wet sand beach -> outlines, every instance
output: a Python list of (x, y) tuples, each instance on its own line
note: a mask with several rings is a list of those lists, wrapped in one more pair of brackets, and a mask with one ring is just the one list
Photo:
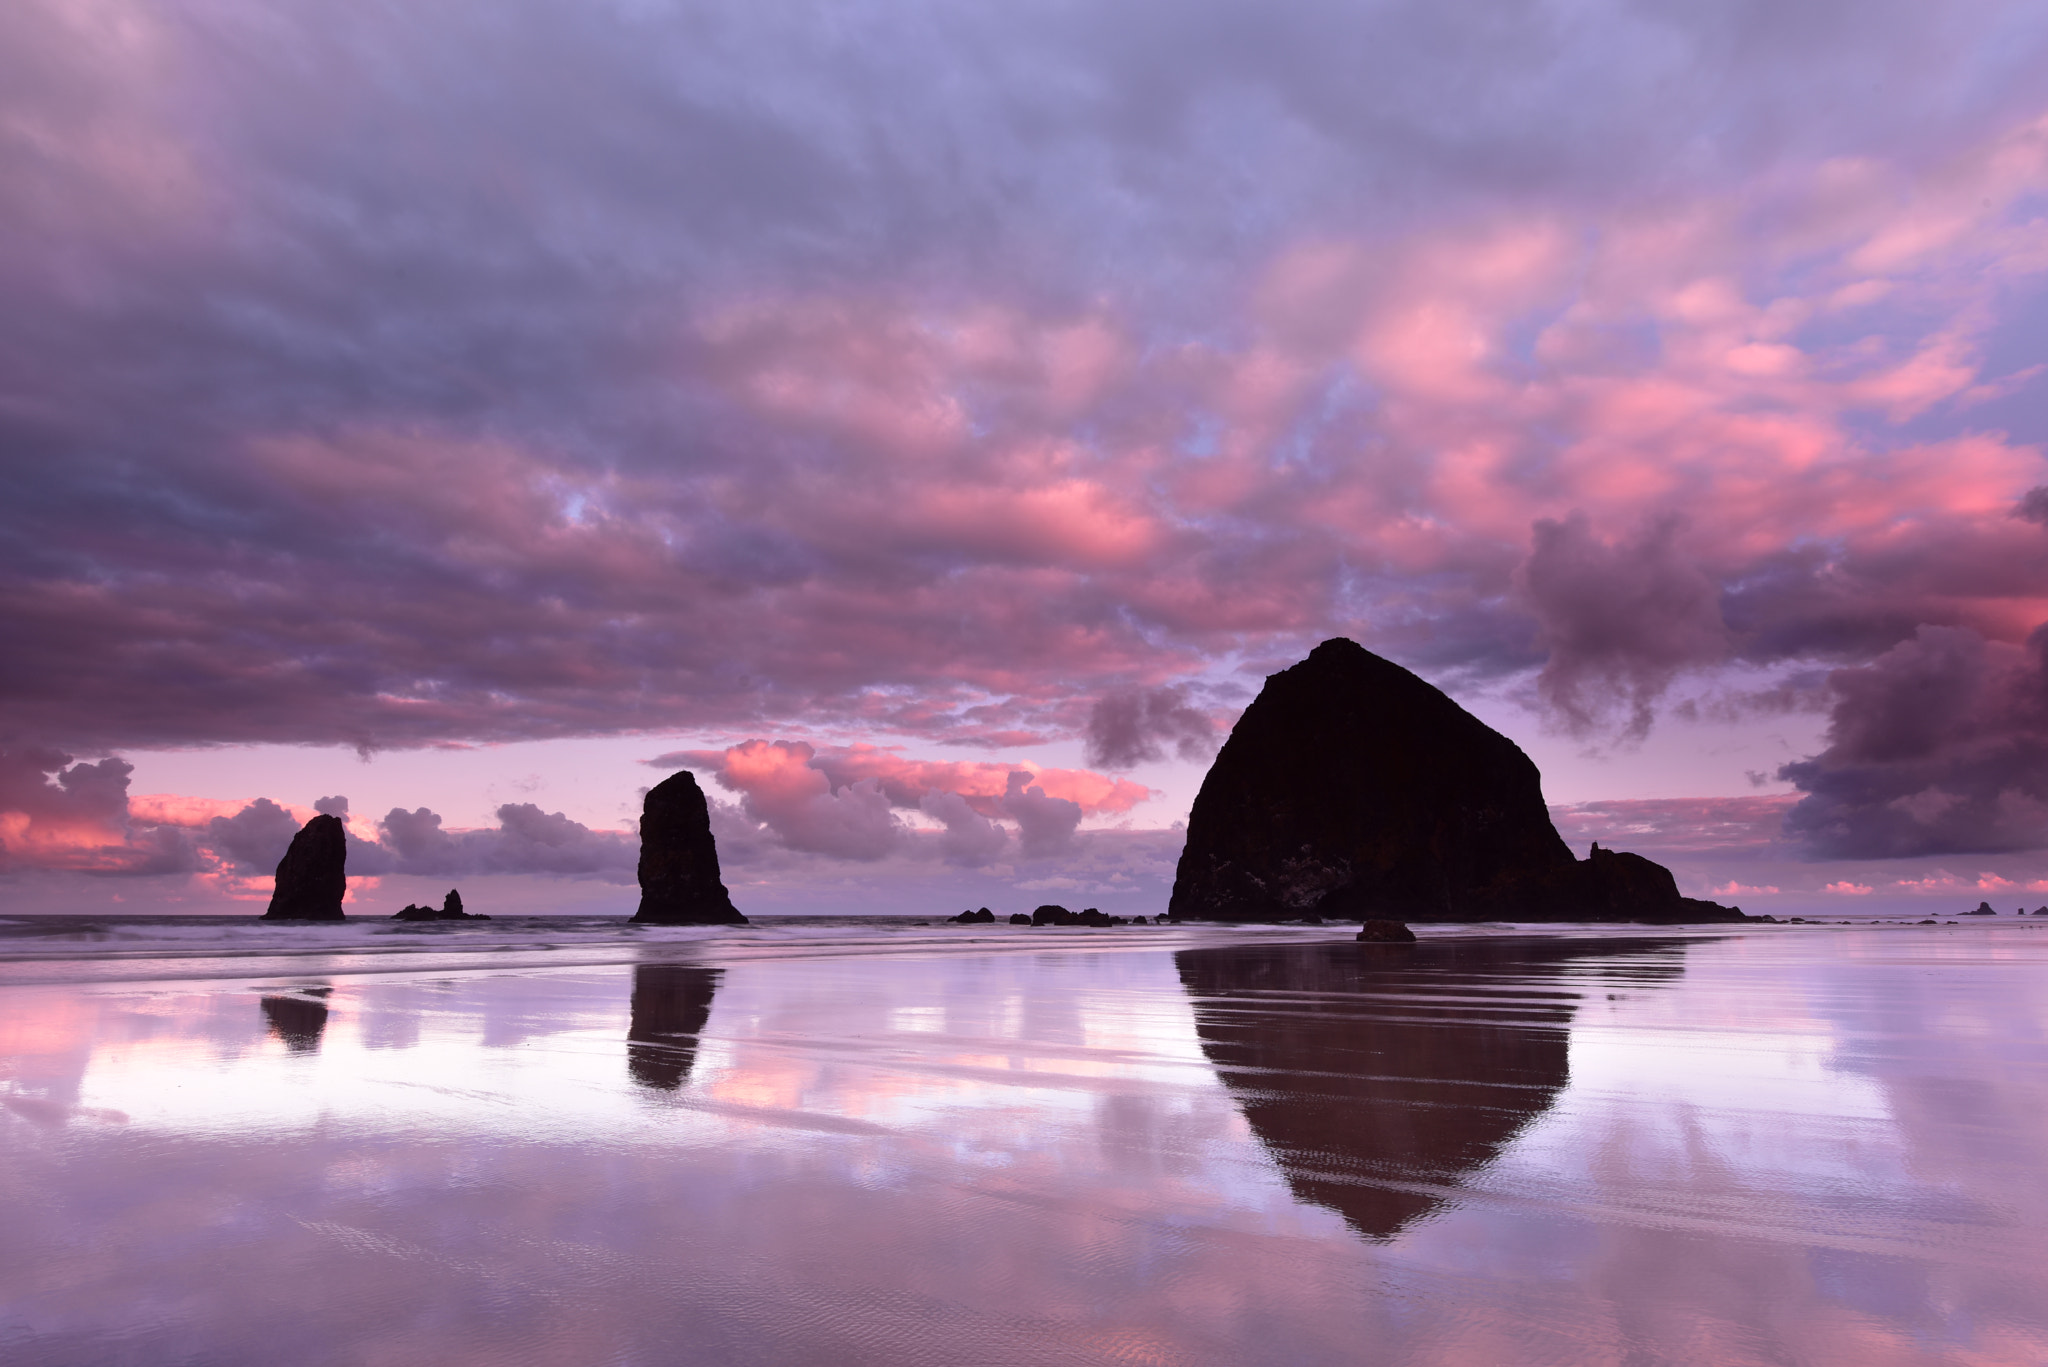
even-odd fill
[(509, 918), (482, 925), (266, 927), (241, 918), (0, 919), (0, 1358), (12, 1364), (329, 1363), (2029, 1363), (2048, 1360), (2048, 932), (2029, 925), (1426, 929), (1415, 947), (1358, 945), (1344, 928), (1132, 927), (1091, 931), (794, 918), (744, 928), (627, 930), (616, 919)]

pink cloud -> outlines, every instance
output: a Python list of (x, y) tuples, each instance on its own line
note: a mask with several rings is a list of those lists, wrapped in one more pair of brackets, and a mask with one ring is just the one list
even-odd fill
[(791, 849), (861, 860), (879, 859), (906, 845), (913, 834), (893, 813), (916, 810), (943, 825), (942, 854), (956, 863), (988, 862), (1001, 852), (1010, 835), (999, 819), (1014, 822), (1020, 850), (1029, 859), (1072, 849), (1074, 832), (1085, 815), (1122, 813), (1152, 795), (1143, 785), (1086, 770), (1050, 769), (1031, 763), (914, 760), (867, 743), (821, 750), (807, 742), (754, 740), (720, 750), (674, 752), (648, 762), (659, 767), (690, 767), (712, 772), (718, 785), (741, 796), (741, 808)]
[(1013, 773), (1020, 772), (1050, 796), (1076, 803), (1084, 815), (1124, 813), (1153, 794), (1139, 783), (1088, 770), (1047, 768), (1031, 762), (909, 760), (893, 750), (865, 743), (820, 749), (807, 742), (753, 740), (721, 750), (673, 752), (648, 762), (657, 766), (705, 768), (715, 772), (721, 785), (778, 804), (870, 782), (897, 808), (915, 809), (929, 792), (957, 793), (984, 815), (999, 815)]
[(1944, 893), (1975, 885), (1967, 883), (1951, 874), (1939, 873), (1921, 879), (1904, 879), (1896, 881), (1894, 886), (1902, 890), (1913, 893)]
[(116, 756), (88, 764), (51, 749), (0, 750), (0, 874), (36, 870), (128, 875), (179, 872), (195, 867), (194, 853), (180, 833), (168, 827), (152, 829), (131, 819), (126, 791), (132, 766)]
[(1784, 816), (1799, 800), (1796, 795), (1763, 795), (1739, 797), (1681, 799), (1614, 799), (1551, 807), (1552, 818), (1562, 836), (1575, 847), (1596, 842), (1612, 847), (1694, 852), (1763, 850), (1779, 844)]
[[(76, 332), (24, 386), (40, 395), (20, 564), (0, 588), (11, 658), (10, 727), (74, 747), (256, 740), (386, 746), (686, 727), (736, 735), (842, 734), (988, 748), (1085, 738), (1096, 767), (1201, 751), (1203, 710), (1185, 690), (1209, 669), (1288, 657), (1339, 631), (1456, 679), (1528, 678), (1567, 724), (1641, 735), (1680, 680), (1730, 664), (1791, 673), (1874, 667), (1930, 630), (1972, 631), (1999, 657), (2048, 616), (2048, 534), (2007, 513), (2048, 476), (2038, 450), (1958, 408), (2019, 388), (1988, 359), (2047, 263), (2034, 208), (2048, 178), (2040, 106), (1986, 102), (1902, 139), (1825, 140), (1617, 196), (1561, 169), (1615, 151), (1574, 136), (1526, 159), (1519, 128), (1473, 162), (1522, 167), (1512, 185), (1382, 216), (1326, 202), (1257, 229), (1147, 208), (1137, 185), (1113, 187), (1140, 248), (1075, 252), (1050, 219), (909, 223), (916, 196), (873, 203), (860, 226), (791, 229), (835, 195), (835, 141), (763, 129), (761, 147), (803, 147), (818, 158), (690, 189), (680, 202), (733, 205), (756, 183), (810, 187), (716, 244), (691, 239), (668, 210), (564, 211), (629, 178), (585, 145), (543, 186), (482, 223), (445, 194), (491, 158), (424, 137), (422, 181), (399, 186), (410, 160), (315, 156), (358, 94), (323, 87), (327, 104), (225, 81), (294, 154), (268, 168), (163, 151), (182, 99), (155, 100), (185, 68), (97, 56), (74, 52), (105, 129), (74, 128), (52, 107), (48, 251), (26, 239), (6, 283), (24, 357)], [(1066, 821), (1132, 812), (1145, 790), (1095, 771), (917, 760), (854, 747), (717, 761), (761, 823), (807, 849), (882, 858), (937, 822), (965, 860)], [(31, 795), (5, 836), (14, 860), (127, 848), (137, 830), (180, 830), (253, 850), (300, 809), (135, 799), (118, 815)], [(1947, 794), (1996, 817), (2001, 838), (2034, 839), (2025, 783), (1963, 789), (1960, 751), (1951, 776), (1829, 808), (1934, 830)], [(427, 204), (467, 228), (417, 270), (350, 208), (308, 221), (303, 176), (358, 166), (336, 205)], [(81, 297), (163, 300), (162, 333), (115, 326)], [(544, 863), (551, 825), (501, 813), (499, 843)], [(969, 241), (973, 269), (856, 244)], [(248, 231), (187, 235), (229, 215)]]
[[(212, 819), (230, 817), (248, 806), (251, 799), (222, 799), (173, 794), (136, 794), (128, 798), (129, 819), (141, 824), (203, 829)], [(313, 808), (284, 803), (284, 809), (302, 824), (316, 814)]]

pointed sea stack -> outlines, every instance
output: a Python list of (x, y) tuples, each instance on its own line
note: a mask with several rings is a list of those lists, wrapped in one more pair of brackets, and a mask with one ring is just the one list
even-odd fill
[(276, 872), (273, 896), (262, 919), (327, 920), (346, 920), (341, 904), (346, 891), (345, 869), (346, 843), (343, 822), (333, 815), (321, 814), (311, 819), (294, 837)]
[(747, 924), (747, 920), (733, 905), (722, 881), (705, 798), (692, 773), (682, 770), (652, 788), (646, 795), (641, 822), (641, 851), (637, 871), (643, 898), (632, 922), (667, 924)]
[(1551, 822), (1535, 764), (1515, 745), (1421, 678), (1341, 637), (1322, 643), (1303, 662), (1270, 677), (1219, 753), (1193, 805), (1169, 909), (1175, 918), (1236, 921), (1283, 920), (1310, 914), (1352, 920), (1447, 921), (1633, 920), (1663, 922), (1742, 920), (1739, 910), (1681, 897), (1669, 871), (1642, 857), (1596, 849), (1587, 861), (1576, 861)]

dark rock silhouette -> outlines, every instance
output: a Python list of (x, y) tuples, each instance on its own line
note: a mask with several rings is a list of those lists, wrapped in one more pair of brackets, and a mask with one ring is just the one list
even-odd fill
[(1010, 915), (1008, 923), (1012, 925), (1021, 925), (1028, 926), (1034, 923), (1030, 915), (1019, 913)]
[(489, 915), (466, 913), (458, 890), (451, 889), (440, 908), (410, 904), (393, 915), (393, 919), (408, 921), (481, 920), (490, 920)]
[(1092, 907), (1077, 913), (1057, 904), (1046, 904), (1036, 908), (1027, 921), (1033, 925), (1105, 927), (1126, 924), (1125, 918), (1112, 917)]
[(636, 1083), (649, 1089), (672, 1091), (680, 1089), (690, 1071), (721, 975), (720, 970), (690, 964), (650, 963), (635, 966), (630, 1009), (627, 1052), (629, 1074)]
[(958, 924), (982, 924), (993, 923), (996, 918), (990, 909), (985, 907), (978, 910), (967, 910), (956, 916), (948, 918), (950, 922)]
[(651, 789), (645, 797), (640, 829), (642, 843), (637, 873), (643, 896), (632, 922), (670, 924), (747, 924), (747, 918), (733, 906), (727, 888), (722, 884), (714, 839), (710, 829), (708, 805), (692, 773), (681, 770)]
[(1446, 1187), (1486, 1162), (1552, 1103), (1569, 1079), (1568, 1030), (1577, 1006), (1572, 980), (1589, 978), (1598, 994), (1667, 984), (1681, 973), (1685, 941), (1473, 938), (1427, 940), (1398, 950), (1349, 942), (1191, 949), (1175, 954), (1179, 977), (1193, 1001), (1201, 1047), (1300, 1200), (1327, 1207), (1368, 1239), (1385, 1240), (1447, 1199), (1412, 1186)]
[(1645, 858), (1596, 848), (1586, 861), (1576, 861), (1550, 821), (1535, 764), (1514, 744), (1412, 673), (1342, 638), (1323, 642), (1303, 662), (1269, 677), (1219, 753), (1194, 802), (1169, 908), (1175, 919), (1288, 920), (1310, 914), (1354, 920), (1635, 920), (1671, 923), (1744, 919), (1739, 910), (1683, 897), (1669, 871)]
[(1963, 915), (1990, 916), (1998, 914), (1987, 902), (1980, 902), (1979, 906), (1972, 910), (1962, 913)]
[(309, 989), (307, 996), (265, 996), (260, 999), (259, 1007), (271, 1034), (282, 1041), (291, 1053), (316, 1053), (329, 1017), (329, 1007), (317, 999), (332, 989)]
[(1417, 942), (1417, 936), (1402, 922), (1387, 920), (1367, 920), (1356, 939), (1363, 942), (1410, 944)]
[(346, 842), (343, 821), (332, 815), (316, 815), (295, 836), (276, 870), (274, 892), (263, 919), (344, 920)]

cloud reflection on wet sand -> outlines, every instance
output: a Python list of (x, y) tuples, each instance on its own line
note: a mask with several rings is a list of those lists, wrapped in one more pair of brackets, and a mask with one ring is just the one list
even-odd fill
[(982, 1362), (1345, 1363), (1388, 1362), (1998, 1362), (2034, 1360), (2048, 1346), (2039, 1163), (2048, 1112), (2039, 1047), (2048, 1028), (2047, 947), (2014, 929), (1979, 933), (1880, 931), (1429, 942), (1402, 954), (1288, 935), (1139, 934), (824, 945), (765, 936), (642, 945), (624, 962), (561, 968), (434, 960), (415, 973), (331, 953), (318, 976), (0, 986), (0, 1088), (8, 1163), (0, 1166), (0, 1348), (10, 1362)]

